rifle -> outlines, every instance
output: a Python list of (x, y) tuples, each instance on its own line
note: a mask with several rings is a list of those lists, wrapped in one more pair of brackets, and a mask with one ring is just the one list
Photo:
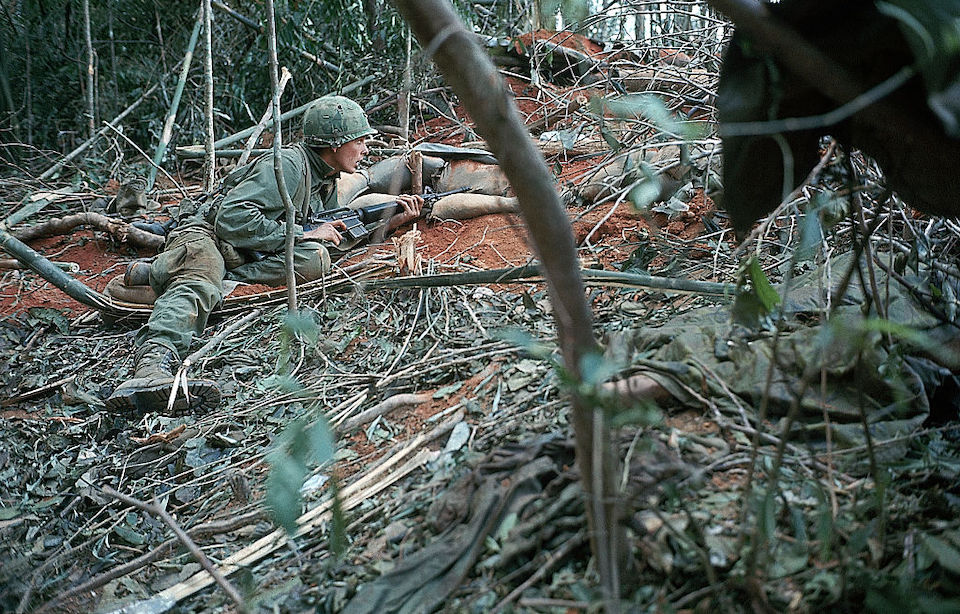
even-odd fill
[[(345, 223), (347, 229), (343, 232), (346, 237), (354, 240), (367, 238), (370, 233), (366, 225), (392, 216), (401, 205), (395, 200), (353, 209), (342, 207), (321, 212), (309, 218), (303, 225), (303, 231), (309, 231), (324, 223), (340, 220)], [(473, 190), (471, 186), (440, 193), (428, 192), (420, 195), (424, 201), (424, 206), (421, 212), (421, 217), (427, 215), (436, 201), (444, 197)]]

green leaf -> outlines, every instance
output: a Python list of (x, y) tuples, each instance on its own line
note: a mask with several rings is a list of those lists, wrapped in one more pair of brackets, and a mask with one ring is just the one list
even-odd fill
[(119, 525), (114, 528), (114, 533), (124, 541), (132, 545), (141, 545), (145, 543), (146, 539), (144, 535), (124, 525)]
[(284, 374), (278, 374), (269, 376), (260, 382), (260, 386), (266, 390), (274, 389), (281, 393), (290, 393), (302, 390), (300, 382), (294, 377)]
[(605, 382), (620, 370), (618, 366), (613, 361), (608, 359), (600, 352), (586, 352), (580, 359), (580, 367), (581, 379), (583, 383), (589, 386), (596, 386)]
[(301, 512), (302, 501), (300, 494), (300, 489), (307, 474), (306, 468), (287, 455), (278, 455), (269, 458), (270, 472), (266, 481), (266, 504), (275, 522), (281, 526), (290, 534), (296, 533), (297, 525), (297, 519)]
[(315, 344), (319, 336), (319, 326), (313, 311), (303, 310), (295, 312), (289, 312), (284, 316), (283, 323), (284, 332), (289, 333), (292, 337), (304, 340), (311, 344)]
[(800, 227), (800, 242), (796, 250), (795, 254), (796, 260), (812, 260), (816, 254), (822, 239), (822, 232), (819, 216), (814, 213), (808, 212), (802, 219)]
[(676, 119), (659, 96), (652, 94), (631, 94), (622, 96), (601, 99), (600, 103), (590, 105), (592, 110), (596, 108), (605, 109), (615, 116), (622, 118), (644, 118), (663, 132), (672, 137), (686, 139), (696, 137), (693, 127)]
[(806, 518), (802, 510), (796, 506), (790, 506), (789, 509), (793, 526), (794, 534), (799, 545), (805, 545), (807, 541)]
[(308, 473), (310, 465), (325, 462), (334, 456), (333, 436), (327, 424), (322, 421), (307, 425), (304, 420), (297, 420), (289, 425), (278, 438), (274, 450), (268, 454), (267, 459), (270, 469), (266, 482), (266, 503), (275, 522), (292, 534), (297, 528), (296, 521), (300, 514), (302, 507), (301, 488)]
[(933, 535), (923, 534), (922, 540), (926, 548), (936, 559), (939, 564), (945, 569), (955, 574), (960, 575), (960, 552), (953, 546), (947, 542)]
[(623, 147), (622, 143), (617, 139), (613, 132), (606, 128), (605, 124), (601, 120), (600, 131), (602, 137), (612, 151), (616, 152), (620, 151)]
[(643, 177), (637, 184), (630, 189), (628, 196), (628, 200), (633, 203), (634, 207), (641, 211), (648, 209), (651, 204), (656, 201), (659, 196), (661, 191), (661, 187), (655, 171), (652, 166), (645, 162), (641, 162), (639, 166), (639, 170)]
[(772, 313), (773, 309), (780, 303), (780, 296), (770, 283), (768, 279), (764, 273), (756, 256), (753, 256), (748, 263), (748, 273), (753, 286), (753, 291), (756, 296), (767, 313)]
[(19, 509), (15, 507), (9, 507), (5, 508), (0, 508), (0, 521), (10, 520), (16, 517), (19, 513)]
[(464, 382), (458, 382), (441, 388), (436, 391), (432, 396), (433, 399), (444, 399), (450, 396), (461, 388)]
[(493, 331), (491, 336), (496, 339), (504, 341), (513, 345), (523, 350), (532, 357), (544, 360), (550, 359), (553, 350), (551, 347), (544, 344), (522, 329), (514, 328), (506, 328)]

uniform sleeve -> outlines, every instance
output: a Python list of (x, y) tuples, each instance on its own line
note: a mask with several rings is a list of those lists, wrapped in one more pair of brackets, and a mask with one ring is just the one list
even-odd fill
[[(259, 161), (249, 176), (226, 193), (215, 218), (214, 224), (216, 235), (236, 248), (268, 252), (276, 252), (282, 250), (286, 239), (285, 211), (277, 185), (272, 156)], [(283, 156), (283, 173), (287, 190), (296, 208), (304, 188), (304, 173), (302, 157), (285, 149)], [(303, 227), (298, 224), (294, 228), (296, 240), (302, 239)]]

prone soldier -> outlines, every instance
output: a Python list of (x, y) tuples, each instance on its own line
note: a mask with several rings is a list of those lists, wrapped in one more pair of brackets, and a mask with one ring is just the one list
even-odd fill
[[(169, 234), (164, 249), (151, 264), (129, 272), (147, 282), (157, 294), (151, 316), (135, 337), (135, 372), (132, 378), (120, 384), (106, 402), (107, 408), (119, 411), (155, 412), (166, 407), (174, 385), (173, 365), (186, 353), (194, 336), (201, 333), (211, 312), (224, 296), (224, 277), (250, 283), (278, 286), (287, 282), (284, 255), (287, 227), (271, 153), (228, 175), (218, 196), (205, 200)], [(304, 114), (302, 143), (281, 150), (283, 180), (296, 210), (294, 268), (298, 281), (316, 280), (330, 270), (330, 251), (349, 247), (341, 234), (347, 228), (342, 220), (336, 220), (305, 230), (304, 222), (325, 210), (338, 209), (336, 182), (341, 173), (355, 173), (367, 152), (366, 139), (374, 133), (362, 108), (347, 97), (331, 96), (318, 99)], [(188, 395), (178, 395), (173, 409), (212, 408), (220, 403), (220, 389), (214, 381), (190, 378), (186, 383)], [(384, 222), (387, 233), (420, 216), (423, 199), (416, 195), (400, 195), (395, 198), (401, 209)]]

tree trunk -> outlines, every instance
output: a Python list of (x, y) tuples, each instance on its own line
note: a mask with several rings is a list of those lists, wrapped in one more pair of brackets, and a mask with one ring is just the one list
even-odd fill
[(590, 407), (579, 392), (581, 358), (598, 350), (592, 331), (592, 320), (579, 270), (571, 225), (561, 205), (551, 174), (522, 122), (508, 90), (494, 66), (473, 35), (463, 27), (445, 0), (396, 0), (396, 5), (417, 36), (426, 54), (430, 54), (474, 121), (479, 134), (483, 136), (515, 189), (520, 208), (541, 261), (554, 311), (565, 369), (572, 380), (572, 421), (576, 438), (577, 461), (587, 498), (587, 515), (591, 531), (591, 542), (601, 576), (609, 611), (616, 611), (619, 590), (617, 546), (622, 543), (617, 514), (615, 482), (616, 467), (602, 413)]

